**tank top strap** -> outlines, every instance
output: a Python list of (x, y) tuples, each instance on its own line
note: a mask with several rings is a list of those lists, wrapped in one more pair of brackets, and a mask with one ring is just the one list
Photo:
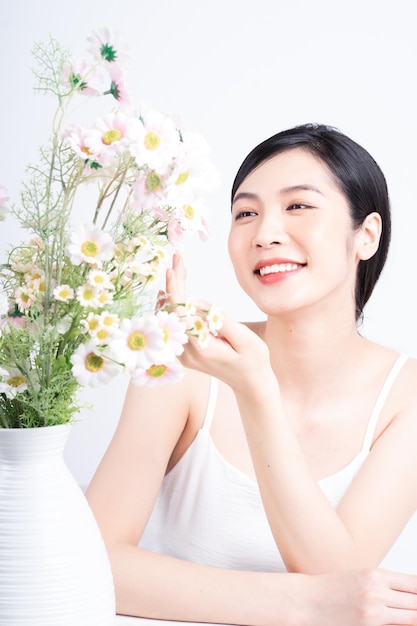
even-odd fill
[(203, 423), (201, 429), (204, 430), (209, 430), (211, 426), (214, 415), (217, 399), (219, 383), (218, 379), (214, 377), (210, 377), (210, 383), (208, 399), (206, 411)]
[(378, 396), (369, 420), (363, 443), (362, 450), (368, 452), (371, 448), (374, 437), (377, 424), (380, 413), (387, 397), (397, 376), (408, 357), (406, 354), (400, 354), (394, 363), (386, 378)]

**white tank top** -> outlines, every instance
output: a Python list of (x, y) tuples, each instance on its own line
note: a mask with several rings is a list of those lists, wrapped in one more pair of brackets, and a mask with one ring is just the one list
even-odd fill
[[(210, 428), (216, 404), (218, 381), (212, 378), (205, 420), (195, 439), (178, 462), (164, 478), (158, 499), (139, 545), (146, 549), (198, 563), (227, 568), (258, 571), (287, 571), (276, 545), (266, 517), (257, 483), (223, 458), (215, 446), (210, 434)], [(336, 473), (317, 482), (332, 505), (336, 507), (369, 454), (381, 409), (396, 377), (407, 357), (400, 354), (388, 375), (379, 394), (369, 421), (361, 450), (349, 464)]]

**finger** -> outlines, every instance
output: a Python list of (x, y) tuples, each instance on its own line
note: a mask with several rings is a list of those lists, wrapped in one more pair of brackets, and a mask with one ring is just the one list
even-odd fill
[(168, 268), (166, 274), (166, 289), (170, 303), (172, 304), (183, 303), (185, 302), (185, 284), (186, 272), (183, 261), (181, 256), (176, 253), (173, 257), (172, 268)]
[(223, 313), (222, 314), (222, 326), (218, 331), (218, 335), (226, 340), (236, 352), (242, 354), (256, 350), (260, 356), (263, 350), (265, 357), (269, 359), (269, 354), (267, 346), (257, 335), (244, 324), (237, 322), (232, 318)]
[(406, 592), (415, 595), (417, 599), (417, 576), (412, 574), (393, 572), (386, 570), (379, 570), (384, 573), (388, 580), (389, 585), (393, 590), (401, 592)]

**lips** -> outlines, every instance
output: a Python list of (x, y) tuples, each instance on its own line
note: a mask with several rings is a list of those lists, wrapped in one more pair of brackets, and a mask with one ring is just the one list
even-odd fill
[(284, 274), (296, 271), (302, 268), (305, 264), (298, 263), (291, 260), (285, 259), (273, 259), (266, 261), (261, 261), (256, 264), (254, 269), (254, 273), (262, 277), (273, 274)]

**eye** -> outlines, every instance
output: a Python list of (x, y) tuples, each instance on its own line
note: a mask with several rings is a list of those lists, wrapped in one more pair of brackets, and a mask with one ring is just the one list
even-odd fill
[(258, 214), (254, 211), (248, 210), (241, 210), (236, 213), (235, 218), (236, 221), (242, 219), (255, 216)]
[(292, 211), (303, 210), (312, 208), (310, 205), (302, 203), (292, 203), (294, 204), (290, 204), (287, 208), (288, 211)]

